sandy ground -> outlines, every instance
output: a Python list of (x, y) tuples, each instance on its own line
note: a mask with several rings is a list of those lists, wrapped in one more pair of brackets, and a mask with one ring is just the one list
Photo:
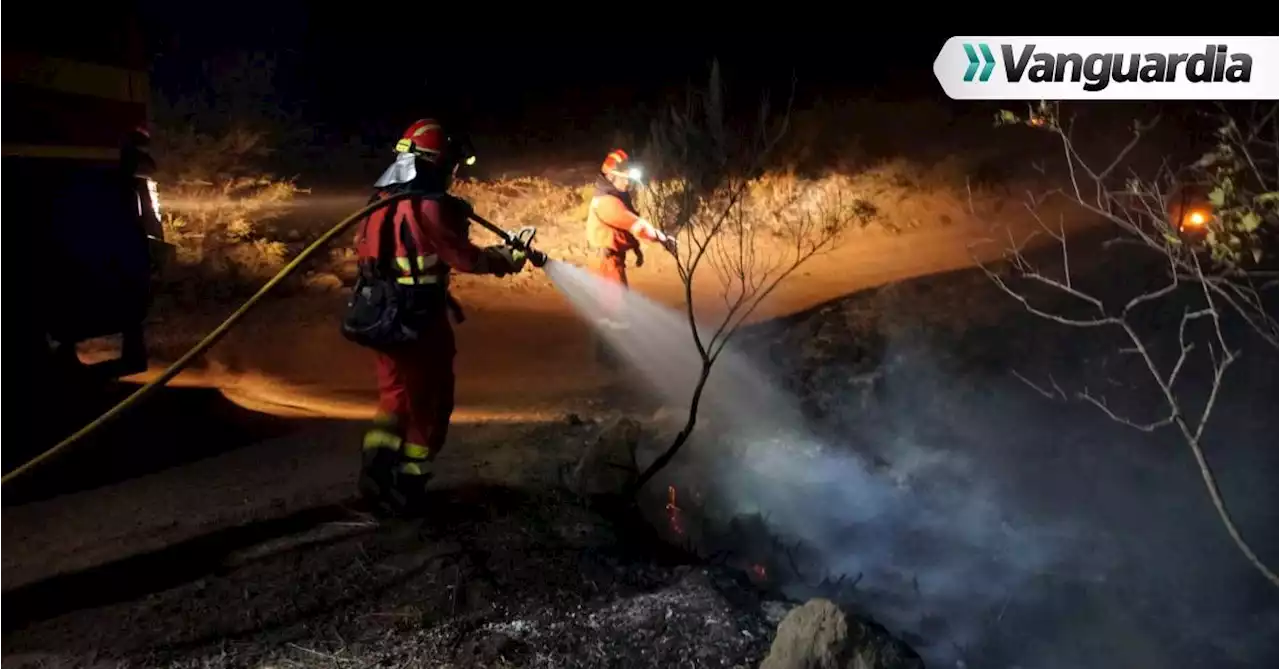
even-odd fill
[[(519, 278), (456, 276), (453, 289), (467, 311), (467, 321), (456, 328), (458, 347), (458, 407), (462, 415), (528, 418), (596, 394), (610, 379), (589, 363), (591, 341), (590, 328), (541, 271), (530, 267)], [(335, 292), (272, 303), (248, 319), (207, 355), (208, 368), (183, 374), (175, 384), (222, 388), (235, 403), (281, 415), (313, 415), (347, 418), (367, 418), (372, 390), (372, 365), (368, 353), (343, 341), (334, 324), (345, 297)], [(934, 212), (934, 217), (948, 221), (895, 234), (876, 227), (851, 231), (836, 249), (812, 259), (762, 304), (753, 319), (757, 321), (802, 311), (823, 302), (873, 286), (970, 266), (978, 256), (988, 260), (999, 247), (989, 244), (975, 250), (972, 245), (1005, 233), (1005, 224), (1015, 225), (1022, 235), (1035, 228), (1030, 220), (1008, 219), (995, 227), (985, 221)], [(628, 268), (633, 289), (662, 304), (680, 309), (685, 297), (672, 258), (652, 249), (643, 268)], [(317, 229), (363, 206), (364, 194), (314, 196), (278, 223), (278, 228)], [(714, 318), (721, 288), (709, 270), (696, 281), (694, 303), (701, 313)], [(476, 243), (491, 243), (483, 230), (473, 233)]]
[[(199, 471), (169, 471), (103, 488), (4, 510), (4, 580), (6, 588), (66, 570), (92, 565), (253, 516), (339, 498), (349, 492), (354, 462), (350, 444), (357, 442), (358, 426), (344, 424), (341, 428), (323, 427), (190, 465)], [(513, 424), (554, 420), (567, 413), (617, 410), (619, 398), (605, 391), (613, 378), (591, 362), (590, 328), (535, 268), (522, 282), (470, 277), (459, 280), (456, 293), (467, 309), (467, 322), (457, 327), (458, 440), (466, 440), (468, 425)], [(276, 416), (355, 420), (371, 416), (375, 397), (369, 353), (344, 341), (333, 324), (344, 296), (334, 291), (270, 304), (255, 312), (206, 356), (207, 364), (180, 375), (171, 385), (176, 388), (216, 388), (236, 406)], [(972, 219), (895, 234), (871, 229), (856, 231), (834, 251), (812, 260), (761, 307), (758, 319), (793, 313), (870, 286), (972, 265), (971, 244), (992, 232), (986, 224)], [(671, 258), (653, 252), (647, 264), (631, 273), (633, 289), (673, 307), (682, 303), (682, 289)], [(362, 196), (325, 197), (285, 221), (302, 227), (332, 220), (362, 204)], [(709, 305), (716, 297), (714, 278), (709, 276), (694, 301)], [(537, 454), (522, 453), (506, 462), (517, 470)], [(465, 445), (450, 447), (452, 457), (474, 457)], [(161, 370), (162, 359), (151, 371), (129, 380), (148, 380)], [(196, 491), (183, 482), (203, 481)], [(251, 434), (232, 438), (252, 442)]]
[[(257, 312), (207, 355), (207, 364), (182, 375), (172, 384), (177, 389), (214, 388), (239, 407), (287, 418), (337, 419), (342, 422), (291, 423), (283, 438), (261, 441), (261, 434), (236, 434), (209, 450), (208, 457), (136, 478), (98, 481), (98, 487), (27, 504), (6, 503), (3, 519), (3, 582), (6, 590), (159, 548), (228, 527), (348, 499), (353, 491), (359, 423), (349, 421), (370, 416), (374, 395), (369, 355), (341, 339), (333, 320), (344, 299), (338, 291), (270, 304)], [(468, 320), (457, 328), (458, 412), (452, 443), (442, 459), (441, 485), (447, 486), (487, 476), (513, 486), (545, 479), (573, 454), (526, 449), (519, 436), (529, 423), (556, 420), (570, 411), (598, 414), (620, 409), (619, 398), (604, 391), (612, 379), (590, 363), (590, 328), (533, 268), (523, 281), (463, 278), (456, 293), (468, 310)], [(869, 230), (854, 232), (838, 249), (814, 260), (762, 306), (757, 319), (789, 314), (866, 287), (972, 265), (971, 243), (991, 233), (986, 225), (975, 220), (958, 220), (949, 225), (929, 226), (898, 234)], [(633, 288), (667, 305), (679, 305), (683, 294), (671, 259), (652, 252), (646, 267), (633, 271)], [(334, 219), (361, 204), (361, 196), (331, 198), (298, 214), (297, 225)], [(193, 435), (176, 433), (151, 436), (170, 440), (179, 451)], [(714, 284), (699, 284), (698, 303), (715, 297)], [(198, 413), (186, 421), (187, 430), (202, 432)], [(128, 447), (114, 440), (94, 447), (112, 449)], [(133, 380), (152, 378), (158, 368)]]

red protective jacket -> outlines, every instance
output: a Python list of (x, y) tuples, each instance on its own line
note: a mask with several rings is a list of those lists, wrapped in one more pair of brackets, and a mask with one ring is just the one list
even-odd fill
[[(371, 213), (357, 228), (355, 243), (358, 261), (377, 260), (383, 242), (390, 236), (398, 280), (402, 283), (414, 283), (411, 265), (415, 261), (419, 285), (430, 284), (447, 285), (449, 270), (454, 269), (467, 273), (485, 273), (489, 271), (487, 257), (480, 247), (473, 244), (467, 237), (467, 214), (469, 209), (465, 202), (447, 195), (434, 199), (415, 197), (405, 198)], [(381, 190), (376, 197), (385, 199), (390, 192)], [(385, 228), (390, 221), (395, 225), (390, 231)]]

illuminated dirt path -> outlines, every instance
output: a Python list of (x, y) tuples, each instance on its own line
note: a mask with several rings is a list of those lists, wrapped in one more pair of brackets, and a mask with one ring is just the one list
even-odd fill
[[(467, 311), (467, 322), (456, 327), (459, 412), (477, 415), (527, 415), (553, 411), (596, 396), (612, 379), (593, 364), (591, 330), (539, 270), (529, 267), (521, 280), (460, 276), (455, 281), (455, 293)], [(207, 354), (204, 367), (183, 374), (173, 384), (221, 388), (229, 399), (247, 408), (276, 415), (361, 419), (371, 415), (374, 394), (370, 354), (344, 341), (337, 331), (336, 320), (343, 307), (343, 296), (336, 292), (268, 302)], [(753, 316), (756, 321), (794, 313), (875, 285), (974, 266), (974, 258), (991, 259), (1001, 247), (981, 241), (1005, 232), (978, 220), (959, 220), (948, 225), (936, 225), (894, 234), (876, 230), (853, 231), (837, 249), (811, 260), (777, 289)], [(633, 289), (672, 308), (682, 308), (684, 293), (671, 258), (652, 250), (644, 268), (630, 268)], [(363, 202), (357, 197), (324, 197), (309, 212), (309, 220), (329, 221)], [(715, 274), (707, 268), (696, 281), (695, 305), (702, 313), (714, 309), (720, 301)], [(177, 356), (182, 345), (160, 353), (154, 370), (135, 379), (143, 382), (159, 373), (166, 356)], [(215, 326), (215, 317), (202, 322), (203, 330)], [(1032, 225), (1023, 220), (1019, 226), (1023, 235)]]
[[(206, 389), (252, 414), (265, 414), (285, 426), (271, 435), (238, 434), (188, 457), (183, 454), (215, 418), (194, 412), (178, 431), (153, 431), (142, 446), (124, 438), (85, 447), (106, 466), (122, 451), (132, 451), (137, 462), (148, 463), (147, 448), (164, 450), (167, 464), (141, 470), (155, 472), (129, 480), (109, 477), (93, 484), (103, 487), (5, 508), (3, 577), (6, 588), (156, 548), (225, 527), (351, 498), (360, 422), (372, 413), (374, 393), (370, 354), (342, 340), (335, 323), (344, 297), (335, 291), (264, 305), (211, 351), (202, 367), (180, 375), (165, 392)], [(510, 484), (554, 480), (554, 470), (574, 455), (553, 445), (524, 443), (528, 424), (616, 408), (616, 394), (605, 389), (614, 380), (592, 363), (590, 330), (541, 276), (518, 283), (484, 278), (459, 280), (457, 295), (468, 311), (467, 322), (457, 327), (458, 410), (449, 448), (441, 458), (441, 483), (484, 476)], [(962, 222), (895, 234), (867, 231), (854, 233), (840, 248), (809, 263), (762, 306), (758, 319), (793, 313), (858, 290), (898, 280), (972, 266), (971, 244), (991, 233), (983, 223)], [(632, 272), (634, 289), (673, 307), (682, 303), (682, 290), (671, 259), (652, 252), (645, 267)], [(694, 301), (701, 305), (715, 301), (714, 274), (708, 273)], [(193, 327), (197, 333), (217, 324), (216, 314)], [(56, 467), (42, 481), (59, 483)], [(164, 354), (177, 356), (183, 347), (161, 348)], [(144, 380), (163, 368), (159, 367), (132, 380)], [(338, 199), (335, 213), (352, 203)], [(58, 463), (83, 469), (93, 464)]]

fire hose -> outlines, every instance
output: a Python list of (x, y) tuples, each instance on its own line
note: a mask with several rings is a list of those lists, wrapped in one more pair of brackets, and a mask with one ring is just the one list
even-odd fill
[[(302, 251), (219, 325), (154, 379), (140, 387), (127, 397), (86, 425), (35, 457), (0, 477), (0, 484), (7, 483), (30, 470), (91, 434), (139, 403), (157, 389), (170, 381), (222, 338), (277, 285), (301, 266), (310, 256), (378, 208), (399, 200), (422, 194), (414, 190), (394, 194), (365, 206), (333, 226)], [(532, 227), (525, 227), (514, 233), (506, 231), (468, 210), (468, 218), (497, 235), (509, 246), (524, 253), (535, 267), (542, 267), (548, 260), (546, 254), (533, 248), (532, 243), (537, 231)]]

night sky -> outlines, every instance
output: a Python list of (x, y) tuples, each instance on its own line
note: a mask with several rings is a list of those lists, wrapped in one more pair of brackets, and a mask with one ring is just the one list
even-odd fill
[[(767, 21), (755, 18), (756, 30), (707, 32), (694, 29), (655, 36), (654, 18), (637, 9), (570, 10), (553, 22), (557, 29), (533, 28), (518, 21), (488, 27), (462, 21), (410, 19), (432, 15), (432, 4), (407, 5), (412, 11), (388, 10), (388, 21), (353, 11), (351, 4), (287, 2), (258, 3), (251, 22), (234, 8), (252, 3), (222, 3), (198, 22), (188, 21), (188, 8), (147, 2), (144, 11), (145, 26), (157, 57), (156, 82), (162, 88), (180, 87), (198, 62), (238, 52), (267, 52), (277, 60), (275, 87), (281, 103), (297, 111), (309, 121), (339, 133), (378, 132), (388, 122), (398, 126), (426, 113), (465, 117), (479, 126), (568, 122), (597, 113), (654, 104), (688, 83), (704, 80), (712, 57), (719, 57), (730, 91), (754, 106), (761, 90), (787, 91), (793, 74), (803, 95), (854, 90), (940, 96), (929, 68), (946, 35), (908, 39), (918, 49), (894, 49), (904, 38), (853, 36), (840, 26), (819, 34), (813, 32), (770, 34)], [(868, 58), (855, 58), (857, 52), (873, 54)]]

